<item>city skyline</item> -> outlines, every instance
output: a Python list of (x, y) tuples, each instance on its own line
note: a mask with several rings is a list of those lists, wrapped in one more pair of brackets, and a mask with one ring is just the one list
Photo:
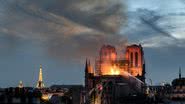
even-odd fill
[(5, 1), (0, 1), (0, 71), (0, 87), (18, 86), (19, 80), (23, 81), (24, 86), (36, 86), (39, 70), (39, 65), (43, 64), (43, 77), (44, 83), (48, 86), (55, 84), (84, 84), (84, 66), (86, 58), (90, 58), (92, 62), (98, 56), (99, 48), (104, 44), (114, 45), (118, 50), (122, 50), (126, 44), (139, 43), (144, 47), (144, 55), (146, 63), (146, 77), (152, 79), (155, 85), (164, 81), (170, 83), (174, 78), (178, 77), (178, 70), (180, 66), (182, 69), (182, 76), (185, 76), (185, 66), (184, 61), (185, 57), (184, 53), (185, 49), (184, 45), (185, 41), (185, 30), (183, 26), (185, 17), (185, 2), (182, 0), (167, 1), (169, 0), (160, 1), (162, 0), (143, 0), (139, 1), (133, 0), (120, 0), (112, 1), (108, 0), (96, 1), (68, 0), (70, 1), (60, 0), (41, 0), (39, 1), (35, 0), (31, 1), (27, 0), (23, 1), (19, 0), (13, 1), (9, 0)]

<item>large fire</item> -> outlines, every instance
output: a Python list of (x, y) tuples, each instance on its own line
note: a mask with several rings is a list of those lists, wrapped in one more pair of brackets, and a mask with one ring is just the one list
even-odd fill
[(121, 74), (121, 70), (118, 66), (109, 64), (107, 62), (105, 65), (105, 63), (101, 65), (101, 74), (104, 75), (120, 75)]
[(111, 75), (120, 75), (120, 69), (115, 66), (111, 67)]

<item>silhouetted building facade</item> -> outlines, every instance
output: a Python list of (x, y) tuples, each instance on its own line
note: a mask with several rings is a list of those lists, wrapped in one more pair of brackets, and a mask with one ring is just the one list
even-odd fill
[(9, 88), (1, 89), (0, 96), (0, 104), (41, 104), (41, 98), (42, 94), (39, 90), (29, 87), (23, 87), (21, 88), (17, 87), (15, 88), (11, 87)]
[(182, 78), (181, 72), (181, 68), (179, 68), (179, 78), (177, 78), (172, 81), (172, 91), (171, 96), (170, 94), (171, 99), (176, 99), (179, 100), (177, 99), (181, 100), (179, 99), (185, 100), (185, 79), (183, 76)]
[(60, 98), (63, 102), (61, 103), (68, 104), (83, 104), (80, 102), (84, 100), (80, 97), (82, 97), (82, 93), (84, 92), (82, 92), (84, 89), (83, 85), (54, 85), (50, 87), (50, 88), (54, 90), (55, 89), (57, 93), (60, 89), (62, 91), (63, 89), (64, 96), (63, 94)]

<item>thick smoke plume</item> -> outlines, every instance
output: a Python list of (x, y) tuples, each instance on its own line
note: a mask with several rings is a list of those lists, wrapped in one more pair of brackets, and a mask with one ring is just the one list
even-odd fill
[[(125, 38), (121, 35), (119, 33), (121, 26), (123, 26), (127, 19), (125, 15), (125, 8), (122, 0), (117, 0), (10, 0), (0, 1), (1, 6), (0, 9), (0, 20), (2, 20), (0, 26), (0, 32), (9, 40), (15, 39), (26, 40), (30, 40), (33, 42), (39, 42), (44, 44), (44, 49), (46, 49), (49, 55), (65, 60), (69, 59), (69, 60), (73, 59), (76, 60), (83, 59), (87, 57), (94, 57), (97, 53), (100, 48), (103, 44), (109, 44), (116, 45), (120, 49), (124, 48), (126, 42), (127, 42)], [(16, 44), (11, 42), (8, 44)]]

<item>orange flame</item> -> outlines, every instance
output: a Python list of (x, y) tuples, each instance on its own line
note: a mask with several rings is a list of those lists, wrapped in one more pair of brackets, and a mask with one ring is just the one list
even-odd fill
[(118, 67), (114, 65), (114, 66), (111, 65), (106, 63), (106, 64), (101, 65), (101, 71), (102, 75), (120, 75), (121, 73), (121, 69)]
[(120, 75), (120, 69), (115, 66), (113, 67), (111, 67), (111, 75)]

